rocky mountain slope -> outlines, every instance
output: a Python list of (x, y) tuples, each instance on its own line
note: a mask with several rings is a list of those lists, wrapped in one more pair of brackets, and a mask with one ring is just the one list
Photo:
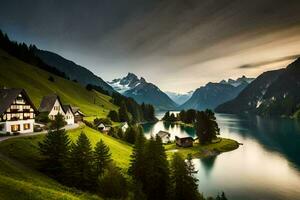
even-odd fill
[(191, 98), (181, 106), (180, 105), (180, 109), (195, 109), (200, 110), (211, 109), (215, 109), (217, 106), (234, 98), (253, 80), (252, 78), (248, 78), (244, 76), (243, 77), (236, 79), (238, 80), (229, 79), (228, 81), (222, 80), (221, 82), (217, 83), (211, 83), (211, 82), (202, 87), (198, 88), (193, 94)]
[(128, 73), (126, 77), (115, 79), (109, 82), (108, 82), (115, 90), (128, 97), (130, 97), (134, 99), (139, 103), (146, 103), (154, 105), (156, 109), (163, 110), (171, 110), (175, 108), (177, 106), (175, 102), (170, 99), (170, 97), (153, 84), (148, 82), (143, 78), (138, 78), (135, 74), (131, 73)]
[(217, 108), (216, 111), (220, 112), (237, 114), (238, 113), (253, 113), (262, 115), (267, 116), (273, 115), (278, 116), (295, 116), (298, 112), (299, 114), (300, 106), (300, 60), (299, 58), (286, 67), (288, 68), (272, 71), (266, 72), (261, 75), (241, 92), (239, 96), (233, 100), (225, 103)]

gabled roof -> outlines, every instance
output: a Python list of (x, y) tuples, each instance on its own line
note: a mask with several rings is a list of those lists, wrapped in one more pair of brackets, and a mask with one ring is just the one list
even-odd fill
[(68, 112), (69, 109), (74, 116), (74, 113), (70, 105), (64, 105), (62, 106), (64, 111), (67, 112)]
[(64, 108), (63, 107), (60, 99), (58, 95), (53, 94), (52, 95), (44, 96), (42, 100), (39, 108), (39, 112), (50, 112), (52, 109), (57, 99), (59, 101), (60, 105), (61, 105), (64, 112), (65, 112)]
[(3, 114), (9, 107), (18, 96), (20, 93), (25, 98), (34, 110), (36, 113), (37, 109), (36, 108), (25, 91), (24, 89), (18, 88), (13, 88), (11, 89), (0, 89), (0, 114)]
[(170, 136), (171, 134), (165, 131), (159, 131), (157, 134), (158, 136), (162, 138), (163, 137)]
[(80, 115), (84, 116), (86, 115), (82, 112), (81, 112), (79, 107), (77, 107), (71, 106), (72, 111), (75, 115), (75, 113), (79, 113)]

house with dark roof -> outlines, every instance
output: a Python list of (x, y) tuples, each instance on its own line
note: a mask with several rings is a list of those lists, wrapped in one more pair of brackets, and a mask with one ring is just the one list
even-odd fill
[(65, 120), (68, 125), (73, 124), (75, 123), (75, 119), (73, 118), (75, 118), (74, 114), (70, 105), (63, 105), (63, 108), (65, 112), (65, 117), (64, 115)]
[(101, 124), (100, 122), (97, 126), (98, 130), (103, 132), (107, 132), (111, 129), (111, 125), (108, 125), (101, 122)]
[(10, 132), (29, 133), (34, 131), (35, 116), (37, 112), (37, 110), (24, 89), (0, 89), (0, 131), (5, 132)]
[(40, 106), (38, 110), (41, 113), (47, 113), (48, 116), (50, 120), (54, 120), (57, 114), (59, 113), (64, 116), (66, 115), (65, 111), (63, 108), (63, 104), (62, 104), (60, 99), (58, 95), (52, 94), (54, 95), (50, 95), (43, 97), (43, 98), (41, 102)]
[(81, 122), (83, 121), (83, 117), (85, 117), (85, 114), (80, 111), (79, 107), (77, 107), (71, 106), (72, 111), (74, 115), (74, 119), (75, 123)]
[(192, 137), (181, 137), (175, 136), (176, 144), (177, 146), (182, 147), (192, 147), (194, 142), (194, 138)]

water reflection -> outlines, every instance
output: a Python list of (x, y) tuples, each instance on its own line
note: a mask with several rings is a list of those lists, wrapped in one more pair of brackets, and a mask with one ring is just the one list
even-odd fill
[(197, 159), (196, 162), (199, 161), (200, 161), (201, 164), (203, 169), (205, 170), (205, 175), (206, 173), (207, 179), (209, 177), (210, 173), (212, 170), (215, 162), (217, 158), (217, 156), (214, 156), (210, 157), (201, 159)]
[[(236, 200), (242, 199), (249, 200), (265, 199), (280, 200), (290, 199), (293, 200), (300, 200), (300, 122), (295, 120), (283, 119), (267, 119), (255, 116), (240, 116), (217, 114), (217, 120), (221, 130), (221, 136), (234, 139), (244, 144), (237, 150), (230, 152), (224, 153), (216, 157), (205, 159), (193, 160), (198, 170), (197, 177), (199, 180), (199, 191), (203, 192), (206, 196), (209, 195), (214, 196), (221, 191), (225, 191), (229, 199)], [(146, 135), (155, 134), (161, 129), (172, 133), (173, 138), (176, 134), (180, 136), (186, 135), (195, 136), (195, 132), (193, 128), (160, 122), (153, 124), (144, 126)]]

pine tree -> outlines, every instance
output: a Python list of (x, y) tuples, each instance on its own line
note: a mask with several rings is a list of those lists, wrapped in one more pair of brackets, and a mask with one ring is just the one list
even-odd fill
[(135, 126), (129, 126), (126, 130), (124, 136), (126, 142), (133, 144), (135, 143), (136, 135), (137, 137), (137, 132), (138, 132)]
[(64, 116), (62, 114), (58, 113), (55, 117), (56, 118), (52, 121), (51, 122), (50, 126), (50, 130), (53, 130), (58, 131), (66, 125), (66, 123), (64, 119)]
[(126, 104), (123, 102), (120, 107), (119, 110), (119, 114), (118, 112), (119, 118), (119, 120), (122, 122), (130, 122), (130, 119), (129, 114), (127, 110)]
[(93, 158), (94, 164), (93, 162), (94, 167), (94, 171), (95, 177), (99, 177), (99, 176), (103, 175), (104, 171), (104, 170), (108, 165), (111, 161), (111, 155), (109, 147), (106, 145), (105, 144), (102, 139), (96, 144), (95, 150), (94, 148)]
[(107, 170), (106, 168), (104, 175), (99, 179), (98, 184), (98, 191), (105, 197), (111, 199), (125, 199), (128, 193), (127, 184), (125, 177), (121, 174), (119, 169), (112, 163), (111, 163), (108, 168)]
[(212, 142), (212, 140), (216, 138), (220, 131), (220, 130), (216, 121), (216, 120), (215, 116), (213, 112), (209, 110), (204, 111), (206, 112), (200, 111), (202, 112), (197, 112), (196, 116), (196, 120), (195, 127), (197, 135), (201, 143), (203, 144)]
[(140, 131), (137, 136), (136, 139), (131, 156), (130, 165), (128, 170), (129, 176), (130, 174), (133, 178), (135, 182), (143, 182), (144, 180), (145, 173), (144, 164), (145, 166), (144, 159), (144, 148), (146, 140), (144, 136), (143, 132)]
[(186, 160), (187, 167), (189, 174), (190, 176), (191, 174), (191, 176), (197, 172), (195, 169), (195, 167), (192, 160), (192, 154), (188, 154), (187, 157), (187, 162)]
[(63, 118), (58, 115), (58, 117), (56, 117), (55, 121), (52, 121), (52, 123), (50, 127), (54, 128), (54, 130), (49, 130), (49, 131), (46, 135), (44, 140), (43, 141), (39, 143), (39, 149), (44, 159), (44, 164), (43, 169), (50, 175), (60, 180), (62, 179), (64, 174), (65, 174), (66, 168), (66, 160), (69, 153), (70, 147), (70, 140), (65, 130), (61, 129), (64, 123), (62, 122)]
[(187, 165), (180, 155), (176, 153), (173, 157), (172, 159), (171, 166), (171, 174), (172, 194), (172, 199), (177, 200), (199, 200), (203, 197), (199, 194), (197, 184), (197, 179), (192, 176)]
[(71, 146), (70, 158), (69, 159), (68, 165), (69, 183), (71, 185), (81, 189), (90, 189), (94, 186), (92, 174), (93, 160), (93, 154), (90, 141), (89, 140), (86, 135), (82, 132), (79, 136), (77, 142)]
[(157, 135), (156, 139), (152, 138), (146, 143), (145, 148), (145, 159), (144, 163), (145, 169), (145, 179), (143, 183), (143, 188), (148, 200), (167, 199), (169, 192), (169, 171), (167, 158), (164, 147), (163, 147), (161, 139)]

